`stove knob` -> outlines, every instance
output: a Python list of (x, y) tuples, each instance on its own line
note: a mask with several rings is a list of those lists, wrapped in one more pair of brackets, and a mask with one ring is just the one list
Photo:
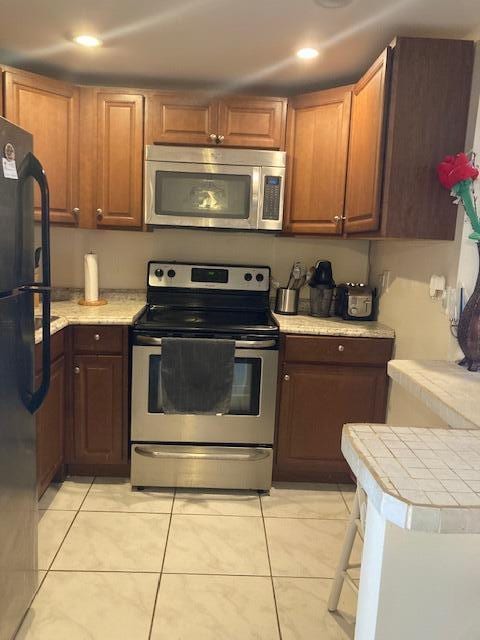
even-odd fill
[(171, 278), (175, 277), (176, 273), (175, 270), (171, 269), (169, 269), (167, 273), (168, 277)]
[(246, 272), (248, 273), (245, 273), (244, 277), (245, 281), (249, 282), (251, 281), (253, 276), (251, 275), (253, 274)]
[(164, 274), (164, 273), (163, 269), (156, 269), (154, 273), (158, 278), (162, 278)]
[(260, 273), (259, 272), (256, 276), (257, 283), (258, 282), (262, 282), (264, 279), (264, 275)]

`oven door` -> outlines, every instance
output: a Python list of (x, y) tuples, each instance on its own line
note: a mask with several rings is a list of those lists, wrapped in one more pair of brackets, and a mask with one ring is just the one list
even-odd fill
[(147, 160), (145, 164), (145, 224), (161, 226), (179, 226), (249, 230), (258, 228), (261, 167), (222, 165), (214, 164), (164, 162)]
[(132, 419), (131, 436), (133, 442), (175, 442), (231, 444), (260, 444), (269, 445), (273, 444), (276, 401), (278, 350), (247, 348), (236, 348), (235, 357), (234, 378), (230, 413), (225, 415), (201, 415), (167, 414), (163, 413), (161, 391), (161, 346), (133, 346), (132, 392)]

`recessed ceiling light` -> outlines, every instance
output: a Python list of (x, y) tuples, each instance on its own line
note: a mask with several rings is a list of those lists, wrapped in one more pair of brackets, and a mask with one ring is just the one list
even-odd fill
[(352, 3), (353, 0), (314, 0), (315, 3), (322, 7), (327, 8), (341, 8), (346, 6)]
[(319, 55), (319, 51), (317, 49), (309, 47), (306, 47), (299, 50), (298, 50), (296, 54), (298, 58), (305, 60), (307, 60), (315, 58)]
[(98, 38), (91, 35), (83, 34), (74, 37), (73, 40), (76, 43), (85, 47), (98, 47), (102, 45), (102, 41)]

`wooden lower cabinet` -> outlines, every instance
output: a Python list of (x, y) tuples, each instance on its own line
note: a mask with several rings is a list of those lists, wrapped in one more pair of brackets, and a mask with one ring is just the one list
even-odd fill
[(116, 355), (82, 355), (74, 357), (74, 373), (73, 392), (75, 459), (78, 463), (118, 464), (123, 462), (122, 397), (122, 379), (123, 357)]
[[(66, 414), (66, 360), (63, 351), (63, 331), (62, 334), (53, 337), (52, 344), (52, 357), (50, 387), (46, 399), (36, 415), (37, 449), (37, 490), (40, 498), (55, 477), (62, 477), (64, 460), (64, 434)], [(41, 345), (37, 345), (36, 354), (36, 362), (40, 364)], [(36, 385), (40, 385), (41, 375), (41, 370), (37, 370), (36, 377)]]
[(72, 327), (72, 365), (71, 404), (72, 408), (68, 446), (68, 469), (69, 473), (104, 475), (122, 475), (128, 472), (128, 328), (119, 326), (90, 326)]
[[(350, 422), (384, 422), (385, 418), (388, 382), (386, 365), (393, 341), (386, 339), (347, 339), (320, 337), (309, 338), (295, 337), (298, 341), (292, 349), (289, 344), (283, 350), (283, 354), (291, 354), (292, 362), (284, 359), (281, 367), (279, 387), (280, 395), (278, 410), (274, 478), (278, 480), (347, 482), (351, 477), (349, 468), (341, 452), (341, 436), (343, 424)], [(372, 342), (373, 358), (365, 357), (365, 340)], [(302, 352), (308, 353), (308, 362), (295, 361), (292, 359), (302, 357)], [(381, 357), (386, 358), (383, 363), (378, 362)], [(315, 357), (315, 346), (319, 356)], [(363, 357), (365, 362), (357, 362)]]

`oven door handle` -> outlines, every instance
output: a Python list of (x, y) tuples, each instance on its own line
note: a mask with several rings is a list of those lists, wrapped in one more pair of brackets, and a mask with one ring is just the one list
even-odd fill
[[(275, 347), (277, 343), (275, 339), (269, 339), (267, 340), (241, 340), (235, 341), (235, 348), (240, 349), (265, 349)], [(156, 337), (137, 335), (134, 340), (134, 344), (145, 346), (162, 346), (162, 338)]]
[(268, 450), (261, 450), (237, 451), (234, 453), (226, 453), (224, 449), (219, 449), (211, 448), (210, 452), (202, 451), (197, 448), (188, 449), (188, 447), (182, 447), (183, 451), (173, 450), (172, 452), (171, 447), (134, 446), (135, 453), (147, 457), (157, 459), (189, 459), (227, 461), (258, 461), (269, 457), (270, 453)]

